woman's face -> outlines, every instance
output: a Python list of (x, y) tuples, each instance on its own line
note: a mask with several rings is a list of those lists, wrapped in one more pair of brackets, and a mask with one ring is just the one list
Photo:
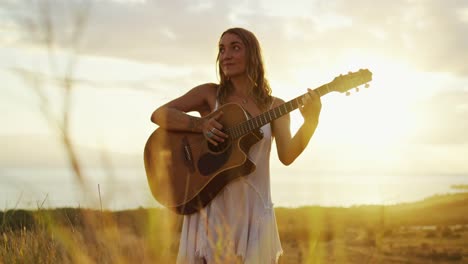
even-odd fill
[(222, 71), (226, 77), (230, 78), (246, 74), (246, 47), (240, 38), (236, 34), (230, 33), (225, 33), (221, 39), (219, 45), (219, 61)]

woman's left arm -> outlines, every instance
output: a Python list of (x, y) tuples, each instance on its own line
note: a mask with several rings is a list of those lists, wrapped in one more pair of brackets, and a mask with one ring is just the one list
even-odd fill
[[(303, 106), (299, 107), (299, 109), (305, 121), (292, 138), (290, 128), (290, 115), (288, 114), (278, 119), (273, 122), (273, 134), (275, 138), (277, 148), (278, 156), (281, 162), (286, 165), (289, 165), (301, 154), (308, 144), (317, 127), (321, 108), (321, 103), (320, 96), (315, 92), (309, 89), (308, 90), (308, 97), (307, 95)], [(276, 99), (274, 107), (284, 103), (284, 100)]]

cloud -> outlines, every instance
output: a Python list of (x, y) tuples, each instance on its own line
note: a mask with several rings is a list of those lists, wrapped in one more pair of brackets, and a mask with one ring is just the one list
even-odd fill
[[(216, 44), (221, 33), (230, 26), (242, 26), (252, 30), (265, 45), (274, 62), (280, 61), (290, 67), (322, 60), (325, 53), (332, 62), (353, 48), (357, 48), (401, 58), (413, 63), (423, 70), (444, 72), (448, 71), (463, 75), (468, 74), (468, 52), (464, 51), (468, 43), (468, 23), (466, 18), (467, 2), (459, 1), (409, 1), (405, 0), (376, 3), (370, 0), (352, 1), (339, 0), (324, 4), (308, 1), (295, 5), (277, 1), (269, 2), (259, 0), (234, 3), (223, 1), (156, 1), (90, 1), (90, 10), (80, 47), (83, 53), (102, 56), (130, 59), (138, 61), (197, 66), (205, 66), (215, 62)], [(57, 30), (56, 39), (62, 45), (68, 45), (72, 28), (73, 7), (82, 6), (82, 1), (69, 1), (69, 8), (59, 1), (53, 1), (53, 19)], [(26, 41), (40, 40), (39, 35), (24, 34), (29, 36)]]
[(427, 116), (422, 125), (415, 141), (420, 143), (433, 144), (437, 145), (442, 144), (447, 144), (460, 145), (468, 143), (468, 134), (466, 133), (468, 130), (468, 90), (462, 90), (458, 89), (456, 90), (442, 91), (427, 99), (419, 103), (414, 109), (417, 112), (422, 116)]
[(468, 72), (468, 53), (465, 48), (468, 44), (468, 23), (465, 16), (468, 5), (467, 1), (439, 1), (435, 0), (423, 1), (392, 1), (382, 2), (377, 6), (374, 1), (367, 0), (359, 1), (342, 1), (336, 9), (339, 13), (348, 13), (353, 19), (353, 27), (361, 28), (370, 32), (381, 32), (382, 37), (379, 45), (369, 49), (376, 49), (389, 54), (394, 54), (416, 64), (420, 69), (428, 71), (451, 72), (466, 76)]

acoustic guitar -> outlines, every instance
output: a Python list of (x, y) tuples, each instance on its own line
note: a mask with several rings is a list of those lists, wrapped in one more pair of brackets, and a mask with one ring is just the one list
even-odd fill
[[(215, 146), (207, 141), (202, 133), (171, 131), (159, 128), (154, 131), (147, 141), (144, 151), (144, 161), (147, 178), (152, 194), (159, 203), (179, 214), (192, 214), (205, 206), (233, 179), (247, 175), (255, 170), (255, 164), (248, 159), (249, 149), (263, 137), (260, 128), (265, 125), (287, 114), (302, 105), (306, 93), (255, 117), (251, 117), (238, 103), (228, 103), (221, 106), (207, 117), (213, 116), (220, 111), (224, 113), (218, 121), (223, 125), (223, 132), (229, 135), (226, 141)], [(338, 76), (334, 80), (315, 89), (320, 96), (333, 92), (349, 93), (348, 90), (363, 84), (368, 87), (367, 82), (372, 81), (372, 73), (366, 69), (362, 69), (356, 72)]]

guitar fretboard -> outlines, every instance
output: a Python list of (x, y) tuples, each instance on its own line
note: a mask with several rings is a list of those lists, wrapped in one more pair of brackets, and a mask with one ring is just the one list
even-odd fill
[[(307, 93), (305, 93), (277, 107), (271, 109), (253, 118), (247, 120), (237, 125), (227, 129), (226, 132), (231, 139), (236, 139), (241, 137), (273, 121), (287, 114), (296, 109), (300, 106), (303, 105), (303, 101)], [(329, 83), (314, 89), (320, 96), (322, 96), (331, 92), (329, 87), (333, 84)]]

